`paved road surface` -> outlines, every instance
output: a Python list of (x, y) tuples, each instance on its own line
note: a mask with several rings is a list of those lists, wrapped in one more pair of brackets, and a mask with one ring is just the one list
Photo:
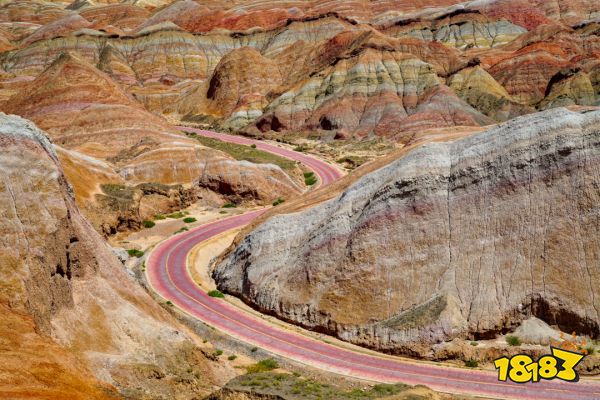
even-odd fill
[[(172, 237), (159, 244), (146, 262), (148, 280), (153, 288), (163, 297), (188, 314), (240, 340), (290, 359), (315, 367), (349, 376), (380, 382), (401, 382), (414, 385), (422, 384), (443, 392), (478, 395), (495, 398), (518, 399), (567, 399), (600, 400), (600, 382), (581, 381), (577, 383), (569, 383), (558, 381), (543, 381), (538, 383), (520, 384), (499, 382), (494, 372), (445, 367), (399, 359), (395, 360), (357, 352), (325, 343), (309, 337), (282, 329), (245, 312), (221, 299), (210, 297), (194, 283), (187, 268), (186, 256), (197, 244), (225, 231), (246, 225), (266, 210), (259, 210), (213, 222)], [(304, 163), (318, 175), (323, 185), (330, 183), (342, 175), (337, 169), (313, 157), (265, 143), (241, 137), (185, 128), (206, 136), (240, 144), (256, 144), (258, 148)]]

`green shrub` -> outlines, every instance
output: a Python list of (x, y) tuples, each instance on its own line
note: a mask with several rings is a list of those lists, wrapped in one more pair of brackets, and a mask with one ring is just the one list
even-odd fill
[(591, 344), (589, 344), (589, 345), (585, 347), (586, 354), (589, 355), (594, 355), (596, 351), (595, 347)]
[(217, 356), (221, 356), (223, 354), (223, 350), (219, 349), (217, 349), (214, 354)]
[(226, 213), (228, 212), (223, 210), (218, 213), (220, 214), (228, 214)]
[(218, 290), (212, 290), (207, 293), (210, 297), (220, 298), (224, 298), (224, 294)]
[(182, 212), (180, 210), (179, 212), (175, 212), (167, 215), (168, 218), (177, 219), (183, 218), (186, 215)]
[(237, 206), (233, 203), (227, 203), (223, 205), (222, 208), (236, 208)]
[(165, 220), (166, 218), (167, 217), (161, 214), (158, 214), (154, 216), (154, 219), (157, 220)]
[(258, 351), (258, 347), (254, 347), (251, 349), (251, 353), (252, 351), (253, 353), (257, 351)]
[(176, 234), (181, 233), (189, 230), (189, 228), (184, 226), (185, 227), (183, 227), (173, 233)]
[(136, 249), (128, 249), (127, 251), (129, 255), (130, 256), (138, 258), (141, 258), (144, 254), (144, 252), (140, 250)]
[(164, 303), (168, 306), (173, 306), (173, 303), (169, 300), (168, 300)]
[(477, 346), (478, 344), (478, 342), (476, 341), (471, 341), (470, 344), (472, 346)]
[(517, 346), (521, 345), (521, 343), (520, 339), (516, 336), (507, 336), (506, 339), (505, 338), (507, 344), (511, 346)]
[(279, 198), (273, 202), (272, 205), (275, 206), (276, 206), (284, 202), (286, 200)]
[(142, 225), (146, 228), (151, 228), (155, 226), (155, 222), (148, 220), (144, 220), (142, 223)]
[(270, 371), (279, 368), (277, 361), (273, 360), (275, 359), (264, 359), (253, 365), (246, 367), (247, 371), (247, 373), (256, 373)]
[(478, 361), (476, 360), (470, 359), (465, 361), (465, 366), (469, 368), (474, 368), (478, 367)]
[(257, 145), (255, 144), (251, 144), (251, 146), (250, 147), (254, 149), (258, 148), (257, 147)]
[(183, 219), (183, 222), (188, 223), (192, 223), (197, 221), (196, 218), (192, 217), (187, 217)]
[(230, 355), (228, 358), (228, 360), (232, 361), (238, 358), (237, 357), (236, 355)]
[(314, 173), (315, 172), (305, 172), (304, 175), (305, 184), (308, 186), (312, 186), (313, 185), (317, 182), (317, 178)]

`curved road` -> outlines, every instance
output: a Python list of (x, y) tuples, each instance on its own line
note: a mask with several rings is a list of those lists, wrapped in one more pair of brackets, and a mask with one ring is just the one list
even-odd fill
[[(147, 276), (150, 284), (160, 295), (188, 314), (240, 340), (262, 348), (275, 354), (321, 369), (353, 377), (386, 383), (401, 382), (414, 385), (422, 384), (438, 391), (510, 399), (569, 399), (600, 400), (600, 382), (581, 381), (577, 383), (569, 383), (558, 381), (544, 381), (537, 383), (519, 384), (499, 382), (494, 372), (453, 368), (365, 354), (328, 344), (306, 336), (278, 328), (220, 299), (210, 297), (195, 284), (187, 268), (187, 254), (199, 243), (225, 231), (245, 225), (263, 213), (264, 209), (216, 221), (172, 237), (160, 243), (151, 254), (146, 263)], [(195, 129), (181, 127), (182, 130), (192, 131), (205, 136), (245, 145), (256, 144), (257, 148), (277, 154), (303, 163), (318, 175), (322, 184), (327, 184), (340, 177), (341, 173), (330, 165), (310, 156), (251, 139)]]

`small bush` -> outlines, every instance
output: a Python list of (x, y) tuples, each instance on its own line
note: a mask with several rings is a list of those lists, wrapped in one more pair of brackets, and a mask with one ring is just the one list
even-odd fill
[(142, 225), (146, 228), (151, 228), (155, 226), (155, 222), (148, 220), (144, 220), (142, 223)]
[(224, 294), (218, 290), (212, 290), (207, 293), (210, 297), (220, 298), (224, 298)]
[(253, 353), (257, 351), (258, 351), (258, 347), (254, 347), (251, 349), (251, 353), (252, 351)]
[(506, 343), (511, 346), (517, 346), (521, 345), (521, 343), (520, 339), (516, 336), (507, 336), (506, 339)]
[(273, 202), (272, 205), (275, 206), (276, 206), (283, 203), (286, 200), (279, 198)]
[(217, 349), (214, 354), (217, 356), (221, 356), (223, 354), (223, 350), (219, 349)]
[(181, 211), (173, 213), (167, 215), (168, 218), (177, 219), (183, 218), (186, 215), (182, 212)]
[(246, 367), (248, 373), (254, 373), (265, 372), (273, 370), (279, 368), (278, 362), (273, 359), (264, 359), (253, 365)]
[(251, 146), (250, 147), (254, 149), (258, 148), (257, 147), (257, 145), (255, 144), (251, 144)]
[(236, 355), (230, 355), (228, 358), (228, 360), (232, 361), (238, 358), (237, 357)]
[(168, 300), (164, 303), (168, 306), (173, 306), (173, 303), (169, 300)]
[(471, 341), (470, 344), (472, 346), (478, 346), (478, 342), (476, 341)]
[(189, 228), (184, 226), (185, 227), (183, 227), (173, 233), (176, 234), (181, 233), (189, 230)]
[(161, 214), (158, 214), (154, 216), (154, 219), (157, 220), (165, 220), (166, 218), (167, 217)]
[(478, 361), (471, 359), (465, 361), (465, 366), (469, 368), (474, 368), (478, 367)]
[(140, 250), (136, 249), (128, 249), (127, 251), (129, 255), (130, 256), (138, 258), (141, 258), (144, 254), (144, 252)]
[(223, 210), (218, 213), (220, 214), (228, 214), (226, 213), (228, 212)]
[(304, 175), (305, 184), (308, 186), (312, 186), (313, 185), (317, 182), (317, 178), (314, 173), (315, 172), (305, 172)]
[(236, 208), (237, 206), (233, 203), (227, 203), (223, 205), (222, 208)]
[(196, 218), (192, 217), (187, 217), (183, 219), (183, 222), (188, 223), (192, 223), (197, 221)]

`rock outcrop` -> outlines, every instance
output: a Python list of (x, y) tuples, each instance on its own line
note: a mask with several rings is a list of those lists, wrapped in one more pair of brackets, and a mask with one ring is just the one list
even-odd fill
[(220, 289), (235, 295), (260, 310), (312, 329), (331, 333), (347, 341), (390, 352), (429, 356), (432, 343), (459, 338), (487, 338), (508, 330), (532, 315), (564, 330), (600, 337), (599, 209), (600, 111), (581, 113), (560, 109), (515, 119), (496, 128), (450, 143), (430, 143), (417, 148), (390, 164), (360, 179), (333, 200), (294, 214), (273, 216), (245, 237), (213, 273)]
[[(19, 117), (0, 114), (0, 144), (3, 150), (0, 156), (0, 273), (0, 318), (2, 322), (0, 398), (67, 398), (80, 399), (137, 398), (191, 398), (205, 395), (230, 372), (207, 359), (196, 343), (198, 339), (188, 333), (127, 274), (108, 246), (80, 214), (56, 153), (48, 139), (34, 124)], [(219, 367), (220, 378), (213, 373)]]

